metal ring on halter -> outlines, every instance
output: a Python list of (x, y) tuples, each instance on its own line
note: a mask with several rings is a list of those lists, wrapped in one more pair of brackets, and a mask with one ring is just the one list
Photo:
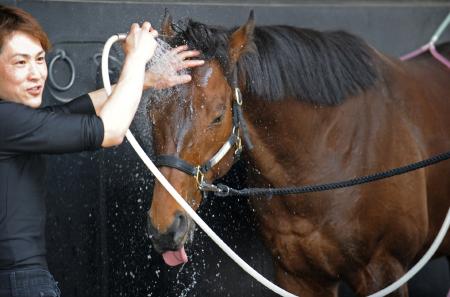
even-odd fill
[[(57, 49), (56, 54), (52, 59), (49, 64), (49, 81), (51, 82), (51, 86), (59, 91), (66, 91), (72, 87), (74, 83), (76, 73), (74, 64), (71, 59), (67, 56), (64, 50), (58, 50)], [(53, 66), (57, 59), (61, 59), (67, 61), (71, 70), (71, 77), (69, 83), (65, 86), (61, 86), (57, 84), (53, 76)]]
[(237, 135), (236, 144), (236, 148), (234, 152), (235, 155), (239, 155), (242, 151), (243, 149), (242, 145), (242, 141), (240, 137), (238, 136), (240, 135)]
[(204, 182), (204, 175), (201, 171), (201, 166), (197, 166), (196, 169), (196, 171), (195, 178), (198, 185), (199, 189), (201, 188)]
[(236, 102), (239, 104), (237, 105), (242, 105), (242, 97), (241, 92), (239, 88), (235, 88), (235, 96)]
[(242, 144), (242, 140), (240, 136), (239, 135), (239, 128), (238, 128), (235, 126), (233, 126), (232, 132), (233, 133), (231, 134), (236, 136), (235, 144), (236, 148), (234, 152), (234, 156), (239, 155), (243, 148)]

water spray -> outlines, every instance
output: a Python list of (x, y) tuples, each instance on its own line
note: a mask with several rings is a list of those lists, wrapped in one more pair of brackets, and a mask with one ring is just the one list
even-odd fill
[[(161, 184), (172, 196), (176, 201), (195, 222), (220, 248), (245, 271), (266, 287), (281, 296), (292, 297), (296, 297), (296, 296), (277, 286), (260, 274), (250, 266), (243, 260), (227, 245), (223, 241), (197, 214), (184, 199), (167, 180), (158, 169), (146, 154), (134, 137), (130, 130), (127, 130), (126, 137), (136, 152), (155, 177)], [(123, 40), (127, 37), (124, 33), (111, 36), (105, 44), (102, 56), (102, 76), (105, 90), (109, 97), (111, 93), (111, 87), (108, 70), (108, 63), (109, 51), (113, 43), (119, 40)]]

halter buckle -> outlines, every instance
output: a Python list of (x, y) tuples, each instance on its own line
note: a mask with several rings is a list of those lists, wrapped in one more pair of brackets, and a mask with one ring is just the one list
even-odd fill
[(236, 87), (235, 90), (235, 96), (236, 102), (239, 103), (237, 104), (241, 106), (242, 104), (242, 95), (240, 89)]
[(242, 151), (243, 150), (241, 137), (238, 135), (237, 134), (236, 143), (236, 148), (234, 152), (235, 155), (240, 155), (240, 154)]
[(195, 180), (196, 180), (198, 187), (201, 191), (202, 186), (204, 183), (204, 175), (201, 171), (201, 166), (199, 165), (200, 166), (196, 166)]

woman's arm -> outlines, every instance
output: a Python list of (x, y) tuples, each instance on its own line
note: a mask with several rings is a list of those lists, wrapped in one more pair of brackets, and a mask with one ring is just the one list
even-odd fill
[[(191, 79), (191, 75), (181, 74), (161, 74), (153, 73), (150, 68), (145, 74), (143, 89), (146, 90), (151, 88), (158, 89), (162, 89), (189, 82)], [(201, 52), (194, 50), (188, 50), (187, 46), (183, 45), (172, 49), (171, 53), (176, 56), (176, 60), (180, 61), (176, 70), (181, 70), (196, 67), (204, 64), (204, 60), (190, 59), (197, 57)], [(99, 89), (88, 94), (92, 101), (97, 115), (99, 115), (102, 108), (108, 98), (104, 89)], [(114, 91), (116, 85), (112, 85), (112, 90)]]
[(151, 26), (149, 22), (145, 22), (140, 29), (137, 24), (133, 24), (125, 41), (125, 45), (126, 56), (120, 77), (112, 93), (99, 109), (98, 115), (102, 120), (104, 128), (104, 135), (102, 147), (109, 147), (117, 145), (121, 143), (137, 109), (142, 93), (144, 81), (145, 70), (145, 66), (152, 56), (157, 45), (155, 38), (158, 33)]

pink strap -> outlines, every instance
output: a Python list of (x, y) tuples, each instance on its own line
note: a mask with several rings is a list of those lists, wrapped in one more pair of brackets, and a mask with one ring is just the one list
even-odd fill
[(429, 43), (424, 45), (418, 49), (410, 53), (404, 55), (399, 58), (403, 61), (408, 60), (417, 56), (429, 50), (434, 57), (435, 58), (440, 62), (450, 69), (450, 61), (448, 60), (437, 51), (435, 47), (434, 43)]
[(430, 51), (434, 57), (449, 68), (450, 68), (450, 61), (448, 60), (438, 52), (437, 51), (434, 44), (432, 43), (430, 46)]
[(400, 60), (405, 61), (403, 60), (408, 60), (417, 56), (421, 54), (429, 49), (429, 44), (426, 44), (416, 50), (414, 50), (414, 51), (404, 55), (400, 57)]

